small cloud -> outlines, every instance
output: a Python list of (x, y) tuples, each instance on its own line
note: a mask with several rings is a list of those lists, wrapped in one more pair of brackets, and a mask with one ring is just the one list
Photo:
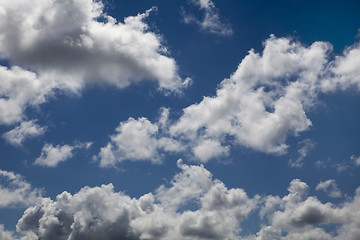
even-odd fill
[(350, 158), (350, 159), (356, 166), (360, 166), (360, 156), (358, 156), (352, 155)]
[(299, 168), (303, 166), (303, 161), (309, 153), (311, 150), (315, 148), (315, 144), (309, 139), (306, 139), (298, 143), (300, 147), (298, 151), (299, 156), (294, 162), (291, 158), (289, 161), (290, 166), (293, 167)]
[(329, 196), (333, 198), (338, 198), (342, 196), (342, 194), (337, 185), (335, 181), (336, 180), (328, 180), (323, 182), (322, 180), (316, 187), (316, 190), (319, 191), (324, 191)]
[(59, 163), (67, 160), (73, 157), (73, 151), (76, 149), (88, 149), (92, 146), (92, 142), (81, 143), (81, 142), (72, 146), (70, 145), (66, 145), (66, 144), (62, 146), (58, 145), (54, 146), (50, 144), (45, 144), (42, 149), (41, 155), (35, 160), (34, 164), (37, 165), (47, 167), (56, 167)]
[(23, 142), (27, 139), (33, 138), (44, 134), (46, 130), (46, 127), (40, 127), (37, 123), (36, 125), (36, 120), (30, 120), (32, 121), (27, 121), (21, 122), (21, 124), (10, 131), (3, 134), (2, 136), (6, 141), (12, 145), (17, 146), (21, 146)]
[(204, 14), (203, 18), (201, 19), (189, 13), (187, 13), (183, 8), (181, 12), (184, 22), (188, 24), (194, 23), (200, 27), (203, 31), (219, 35), (232, 35), (233, 31), (230, 25), (225, 23), (221, 21), (218, 13), (218, 9), (216, 8), (214, 3), (210, 0), (192, 0), (189, 2), (198, 7)]

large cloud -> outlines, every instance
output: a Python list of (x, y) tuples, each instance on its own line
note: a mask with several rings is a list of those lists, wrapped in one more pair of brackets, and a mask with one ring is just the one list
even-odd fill
[[(271, 36), (264, 43), (264, 49), (261, 54), (251, 50), (231, 76), (220, 83), (215, 96), (203, 98), (201, 102), (193, 104), (185, 108), (179, 119), (168, 123), (166, 137), (181, 143), (186, 151), (192, 153), (196, 159), (205, 162), (212, 158), (220, 158), (229, 154), (230, 144), (248, 147), (262, 152), (274, 154), (285, 154), (288, 148), (287, 141), (288, 136), (296, 136), (312, 127), (312, 123), (306, 114), (316, 107), (319, 96), (328, 92), (348, 89), (353, 86), (359, 91), (360, 81), (356, 74), (360, 66), (359, 61), (355, 61), (360, 51), (357, 44), (346, 50), (342, 56), (338, 56), (331, 60), (332, 46), (325, 42), (316, 42), (309, 46), (305, 46), (288, 38), (279, 38)], [(299, 159), (289, 161), (292, 166), (301, 167), (304, 159), (308, 153), (314, 146), (310, 139), (300, 142)], [(127, 156), (130, 161), (131, 156)]]
[[(309, 186), (297, 178), (290, 183), (288, 195), (282, 196), (259, 196), (249, 197), (243, 189), (237, 188), (228, 189), (221, 181), (213, 178), (211, 173), (202, 166), (186, 165), (179, 159), (178, 166), (181, 170), (167, 186), (162, 185), (152, 193), (145, 194), (139, 198), (133, 198), (121, 192), (115, 192), (112, 184), (104, 185), (97, 187), (85, 187), (73, 195), (67, 192), (60, 193), (55, 200), (46, 198), (26, 210), (17, 225), (17, 231), (23, 234), (26, 239), (129, 239), (158, 239), (171, 240), (182, 239), (186, 240), (205, 239), (286, 240), (333, 240), (337, 239), (352, 240), (358, 239), (360, 222), (360, 188), (356, 190), (354, 198), (349, 197), (344, 202), (337, 204), (320, 202), (315, 196), (308, 196)], [(249, 218), (253, 226), (258, 226), (258, 232), (246, 235), (242, 233), (241, 224)], [(256, 214), (259, 208), (260, 219), (256, 220), (251, 214)], [(4, 232), (10, 236), (10, 232)]]
[[(41, 204), (27, 209), (17, 225), (17, 230), (29, 237), (34, 236), (41, 239), (167, 239), (232, 239), (240, 232), (239, 225), (255, 207), (257, 200), (249, 198), (243, 189), (227, 189), (221, 181), (212, 179), (212, 175), (202, 166), (188, 166), (179, 161), (178, 164), (182, 171), (174, 177), (169, 187), (162, 186), (153, 193), (146, 194), (138, 199), (131, 198), (123, 193), (115, 192), (111, 184), (92, 188), (86, 187), (73, 195), (65, 192), (57, 196), (56, 200), (44, 199)], [(193, 211), (189, 210), (181, 210), (190, 203), (196, 204), (198, 209)]]
[(160, 36), (148, 30), (148, 25), (143, 21), (155, 8), (150, 9), (145, 13), (125, 18), (124, 22), (118, 22), (103, 11), (104, 7), (102, 1), (84, 0), (74, 0), (56, 1), (48, 0), (34, 1), (13, 0), (15, 1), (0, 0), (0, 58), (8, 60), (11, 65), (17, 64), (9, 69), (0, 65), (0, 76), (2, 80), (0, 84), (0, 124), (12, 124), (24, 119), (23, 112), (26, 107), (37, 105), (46, 101), (47, 97), (52, 96), (54, 88), (77, 93), (87, 84), (109, 85), (123, 88), (131, 84), (144, 80), (155, 81), (161, 89), (172, 91), (179, 91), (184, 85), (183, 80), (178, 76), (175, 60), (167, 55), (167, 51)]

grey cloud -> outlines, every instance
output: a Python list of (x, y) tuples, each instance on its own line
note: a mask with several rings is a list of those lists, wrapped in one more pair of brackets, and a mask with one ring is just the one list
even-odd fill
[(319, 191), (323, 191), (327, 193), (330, 197), (337, 198), (342, 196), (342, 194), (335, 181), (335, 180), (330, 179), (323, 182), (322, 180), (316, 187), (316, 190)]
[[(74, 195), (64, 192), (58, 195), (55, 200), (43, 198), (41, 203), (27, 209), (17, 225), (17, 231), (26, 236), (35, 236), (42, 239), (170, 239), (232, 239), (241, 232), (238, 226), (255, 207), (255, 199), (250, 199), (242, 189), (228, 189), (218, 180), (212, 179), (212, 174), (202, 166), (194, 166), (184, 165), (180, 160), (178, 165), (182, 172), (175, 175), (169, 187), (162, 186), (157, 189), (154, 194), (150, 193), (144, 195), (138, 199), (132, 198), (120, 192), (115, 192), (111, 184), (98, 187), (85, 187)], [(185, 210), (179, 213), (178, 208), (186, 206), (186, 201), (195, 201), (198, 206), (197, 210)], [(221, 206), (215, 203), (215, 197), (220, 197), (225, 205)]]

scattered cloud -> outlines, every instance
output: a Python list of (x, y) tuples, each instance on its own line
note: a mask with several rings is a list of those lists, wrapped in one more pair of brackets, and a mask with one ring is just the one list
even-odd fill
[(299, 168), (303, 166), (303, 162), (304, 160), (311, 150), (315, 148), (315, 144), (309, 139), (305, 139), (297, 144), (301, 146), (298, 151), (299, 156), (294, 162), (291, 158), (289, 161), (290, 166)]
[[(7, 208), (12, 207), (23, 206), (21, 207), (32, 205), (37, 203), (41, 197), (42, 191), (38, 189), (32, 187), (21, 175), (8, 171), (2, 170), (0, 168), (0, 208)], [(0, 226), (0, 235), (1, 233), (1, 224)]]
[(13, 232), (5, 230), (4, 225), (0, 224), (0, 239), (3, 240), (12, 240), (16, 238), (13, 236)]
[(360, 166), (360, 156), (352, 155), (350, 158), (350, 159), (355, 165), (356, 166)]
[(105, 167), (113, 166), (117, 163), (127, 160), (138, 161), (150, 161), (153, 163), (161, 163), (163, 160), (163, 152), (173, 153), (181, 151), (183, 147), (180, 143), (173, 139), (166, 136), (168, 126), (167, 121), (168, 109), (163, 109), (162, 117), (155, 125), (145, 118), (133, 119), (135, 118), (130, 118), (126, 121), (121, 123), (115, 130), (115, 134), (111, 136), (111, 140), (105, 147), (101, 148), (100, 153), (95, 158), (99, 159), (100, 163), (100, 166)]
[(203, 31), (219, 35), (232, 35), (233, 31), (230, 25), (223, 22), (220, 18), (218, 9), (215, 6), (214, 2), (210, 0), (189, 0), (190, 3), (198, 7), (204, 14), (203, 18), (201, 19), (183, 10), (182, 11), (183, 18), (185, 23), (189, 24), (194, 23), (200, 27)]
[(331, 180), (323, 181), (325, 182), (321, 181), (316, 187), (316, 190), (319, 191), (323, 191), (329, 195), (329, 196), (334, 198), (338, 198), (342, 196), (342, 194), (337, 185), (335, 180), (329, 179)]
[[(302, 240), (319, 239), (323, 240), (348, 239), (356, 239), (359, 235), (360, 217), (360, 189), (356, 189), (355, 196), (337, 205), (330, 203), (323, 203), (313, 196), (308, 196), (310, 186), (298, 179), (291, 181), (287, 196), (262, 196), (256, 195), (251, 199), (243, 189), (237, 188), (229, 189), (219, 180), (213, 178), (211, 173), (204, 166), (186, 165), (180, 159), (177, 164), (181, 171), (174, 176), (169, 186), (162, 185), (152, 193), (148, 193), (138, 198), (132, 198), (121, 192), (115, 192), (112, 184), (104, 185), (97, 187), (85, 187), (73, 195), (67, 192), (60, 193), (55, 200), (46, 198), (26, 210), (17, 225), (17, 231), (30, 239), (115, 239), (162, 239), (166, 240), (181, 239), (233, 239), (256, 240), (277, 239), (285, 240), (298, 239)], [(257, 212), (259, 208), (259, 229), (257, 233), (244, 236), (241, 229), (241, 223)], [(337, 231), (327, 232), (326, 227), (330, 224), (337, 224)], [(189, 204), (193, 206), (189, 210)]]
[(19, 123), (21, 124), (8, 132), (4, 133), (2, 136), (7, 142), (15, 146), (21, 146), (23, 142), (27, 139), (39, 136), (44, 134), (46, 129), (45, 127), (42, 127), (37, 124), (35, 120), (29, 120), (31, 121), (26, 121)]
[(86, 149), (90, 148), (92, 144), (91, 142), (86, 142), (88, 143), (77, 143), (74, 145), (58, 145), (54, 146), (51, 144), (45, 144), (42, 149), (41, 155), (35, 160), (34, 164), (37, 165), (45, 167), (56, 167), (59, 163), (67, 160), (73, 157), (73, 151), (76, 149)]

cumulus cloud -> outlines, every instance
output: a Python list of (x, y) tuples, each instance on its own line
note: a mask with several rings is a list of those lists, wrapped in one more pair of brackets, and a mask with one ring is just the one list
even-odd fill
[(3, 240), (12, 240), (16, 238), (13, 236), (13, 232), (5, 230), (4, 225), (0, 224), (0, 239)]
[(88, 143), (77, 143), (74, 145), (58, 145), (54, 146), (51, 144), (46, 143), (43, 147), (42, 150), (41, 155), (36, 159), (34, 163), (35, 165), (39, 165), (45, 167), (56, 167), (59, 163), (67, 160), (73, 157), (73, 154), (74, 150), (79, 149), (86, 149), (90, 148), (92, 144), (91, 142), (86, 142)]
[(156, 82), (160, 88), (169, 91), (179, 91), (189, 83), (189, 79), (182, 80), (177, 72), (178, 68), (174, 59), (169, 56), (160, 36), (150, 31), (144, 20), (157, 8), (150, 9), (144, 13), (125, 18), (123, 22), (119, 22), (104, 12), (104, 5), (102, 1), (88, 0), (76, 0), (56, 1), (46, 0), (34, 2), (29, 0), (24, 1), (20, 0), (9, 1), (0, 0), (0, 59), (4, 59), (15, 65), (9, 68), (0, 65), (0, 124), (12, 124), (25, 120), (24, 111), (27, 107), (39, 105), (55, 94), (55, 90), (75, 93), (79, 93), (85, 85), (107, 85), (123, 88), (131, 84), (146, 80)]
[(316, 190), (319, 191), (323, 191), (329, 195), (329, 196), (334, 198), (338, 198), (342, 196), (342, 194), (336, 183), (336, 181), (332, 179), (330, 179), (323, 182), (322, 180), (316, 187)]
[[(115, 191), (111, 184), (91, 188), (87, 186), (74, 195), (67, 192), (58, 195), (55, 200), (44, 198), (40, 204), (27, 209), (17, 225), (17, 231), (27, 236), (44, 239), (170, 239), (234, 239), (240, 232), (239, 225), (255, 208), (257, 200), (248, 197), (244, 190), (236, 188), (229, 189), (220, 181), (212, 178), (211, 173), (202, 166), (189, 166), (177, 161), (181, 172), (176, 174), (168, 187), (162, 185), (153, 193), (146, 194), (137, 199), (131, 198), (123, 193)], [(189, 202), (197, 205), (197, 210), (183, 210)]]
[(230, 25), (225, 23), (221, 20), (219, 15), (218, 10), (215, 6), (214, 2), (210, 0), (190, 0), (189, 2), (194, 5), (198, 7), (205, 14), (201, 20), (193, 15), (188, 13), (183, 10), (182, 13), (185, 23), (189, 24), (194, 23), (199, 26), (201, 30), (215, 34), (222, 35), (232, 35), (233, 31)]
[[(41, 190), (32, 187), (21, 175), (9, 171), (1, 170), (0, 168), (0, 208), (14, 207), (19, 206), (27, 206), (32, 205), (38, 202), (41, 196)], [(1, 233), (1, 224), (0, 226), (0, 235)]]
[(130, 118), (126, 121), (121, 123), (115, 130), (115, 134), (111, 136), (111, 141), (104, 147), (100, 151), (96, 158), (100, 160), (100, 166), (104, 167), (113, 166), (117, 163), (125, 160), (140, 161), (150, 161), (154, 163), (161, 163), (163, 160), (163, 152), (175, 153), (180, 151), (184, 148), (180, 143), (173, 139), (166, 136), (167, 129), (167, 119), (168, 109), (163, 109), (163, 117), (158, 122), (153, 124), (147, 118), (140, 118), (138, 119)]
[[(29, 71), (17, 66), (9, 68), (0, 65), (0, 79), (1, 77), (0, 86), (0, 124), (4, 124), (8, 125), (24, 120), (24, 108), (31, 106), (36, 106), (46, 101), (48, 97), (53, 95), (52, 90), (56, 84), (50, 80), (46, 81), (38, 76), (36, 73)], [(30, 124), (28, 123), (24, 125)]]
[(123, 23), (107, 15), (104, 11), (104, 4), (100, 1), (88, 0), (40, 1), (35, 4), (31, 1), (1, 1), (0, 23), (1, 56), (21, 65), (35, 70), (50, 79), (55, 79), (59, 85), (77, 91), (86, 83), (110, 84), (120, 88), (126, 87), (130, 84), (144, 79), (156, 81), (161, 89), (174, 90), (181, 88), (182, 80), (178, 75), (175, 60), (166, 55), (166, 48), (162, 44), (161, 37), (148, 30), (148, 25), (143, 21), (155, 8), (150, 9), (144, 13), (125, 18)]
[(3, 134), (3, 138), (8, 142), (13, 145), (18, 146), (22, 145), (23, 141), (27, 139), (42, 135), (45, 133), (46, 128), (38, 125), (35, 120), (29, 120), (31, 121), (27, 121), (21, 122), (21, 124), (8, 132), (7, 132)]
[[(325, 42), (316, 42), (309, 46), (305, 46), (288, 38), (278, 38), (272, 35), (264, 43), (264, 49), (262, 53), (257, 53), (253, 50), (242, 60), (237, 69), (231, 76), (220, 83), (215, 96), (205, 97), (198, 103), (193, 104), (183, 109), (183, 113), (180, 118), (168, 124), (168, 130), (163, 136), (174, 141), (181, 143), (186, 151), (192, 153), (196, 159), (205, 162), (212, 158), (220, 158), (229, 154), (230, 145), (240, 145), (259, 151), (272, 154), (286, 154), (288, 149), (287, 140), (288, 136), (296, 136), (312, 127), (312, 123), (306, 114), (316, 107), (319, 95), (329, 92), (323, 85), (330, 79), (341, 78), (341, 73), (334, 74), (336, 67), (348, 64), (359, 66), (358, 62), (347, 61), (348, 57), (354, 54), (347, 53), (330, 61), (332, 46)], [(290, 161), (290, 166), (301, 167), (304, 159), (314, 147), (314, 143), (309, 139), (299, 142), (299, 158)], [(339, 82), (338, 90), (348, 89), (351, 85), (346, 82)], [(116, 159), (111, 153), (111, 145), (107, 145), (105, 154)], [(356, 51), (358, 45), (354, 44), (350, 51)], [(153, 125), (147, 119), (143, 119), (149, 125)], [(149, 154), (146, 159), (153, 159)], [(139, 138), (135, 142), (142, 142)], [(129, 118), (129, 122), (135, 121)], [(120, 126), (127, 124), (122, 122)], [(133, 137), (130, 141), (135, 141)]]
[[(180, 159), (177, 164), (181, 171), (175, 175), (169, 184), (162, 185), (153, 192), (148, 193), (138, 198), (132, 198), (124, 193), (114, 191), (114, 186), (110, 184), (97, 187), (85, 187), (75, 194), (64, 192), (58, 195), (56, 199), (44, 198), (26, 210), (16, 226), (17, 232), (23, 234), (24, 239), (156, 239), (172, 240), (177, 239), (191, 240), (196, 239), (233, 239), (256, 240), (329, 240), (341, 239), (348, 240), (358, 239), (360, 222), (360, 188), (356, 190), (354, 197), (338, 204), (329, 203), (323, 203), (314, 196), (308, 196), (310, 186), (298, 179), (292, 180), (288, 189), (289, 193), (284, 196), (259, 196), (249, 197), (243, 189), (237, 188), (227, 188), (223, 182), (213, 178), (211, 173), (201, 165), (186, 165)], [(257, 213), (258, 208), (260, 216), (258, 222), (259, 230), (255, 233), (245, 235), (242, 231), (241, 224), (253, 214)], [(257, 220), (251, 219), (252, 225)], [(12, 234), (2, 229), (5, 234)]]

